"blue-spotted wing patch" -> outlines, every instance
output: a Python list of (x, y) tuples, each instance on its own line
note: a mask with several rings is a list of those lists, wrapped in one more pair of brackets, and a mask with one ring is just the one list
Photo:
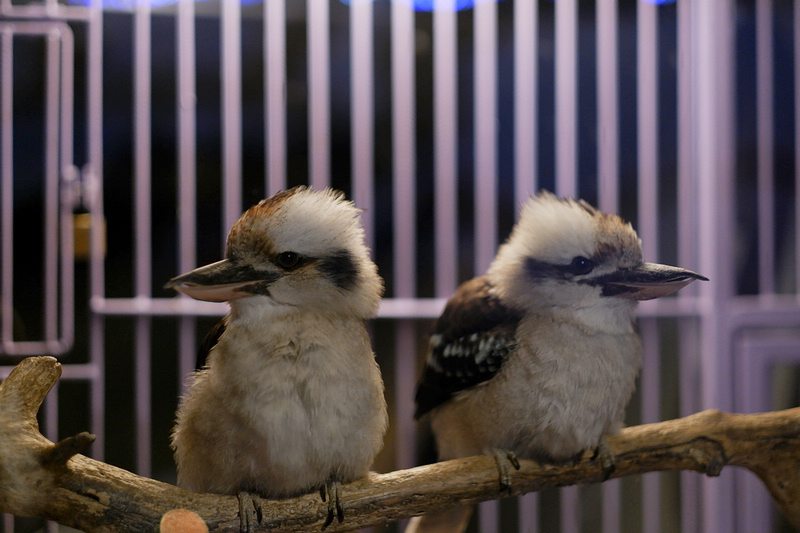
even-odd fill
[(461, 391), (480, 384), (490, 379), (496, 374), (515, 347), (515, 332), (522, 315), (521, 311), (507, 307), (490, 292), (490, 285), (485, 276), (464, 283), (449, 301), (442, 315), (435, 324), (431, 337), (427, 362), (414, 399), (416, 404), (415, 419), (420, 417)]

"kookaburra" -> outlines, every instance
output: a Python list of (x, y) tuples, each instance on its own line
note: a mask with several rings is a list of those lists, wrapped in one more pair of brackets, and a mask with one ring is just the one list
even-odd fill
[(366, 247), (358, 210), (338, 192), (297, 187), (269, 197), (245, 212), (228, 233), (225, 259), (174, 278), (166, 285), (199, 300), (228, 301), (231, 310), (212, 334), (206, 365), (192, 375), (178, 409), (172, 441), (178, 468), (178, 484), (190, 490), (239, 495), (243, 528), (248, 530), (260, 503), (257, 497), (284, 498), (319, 490), (328, 502), (328, 524), (336, 513), (342, 521), (338, 485), (366, 476), (381, 446), (388, 422), (382, 379), (364, 322), (376, 315), (384, 285)]
[[(668, 295), (703, 276), (681, 268), (644, 262), (640, 240), (632, 227), (616, 215), (604, 214), (582, 201), (560, 198), (544, 192), (525, 202), (518, 221), (506, 243), (501, 246), (486, 275), (468, 281), (460, 286), (433, 327), (426, 364), (417, 390), (415, 418), (429, 416), (440, 461), (485, 453), (496, 458), (503, 486), (509, 484), (508, 463), (518, 467), (517, 457), (548, 461), (572, 459), (585, 450), (605, 449), (603, 435), (616, 433), (622, 426), (625, 408), (633, 392), (641, 363), (642, 347), (635, 323), (636, 302)], [(468, 521), (471, 508), (463, 507), (413, 520), (409, 531), (460, 531)]]

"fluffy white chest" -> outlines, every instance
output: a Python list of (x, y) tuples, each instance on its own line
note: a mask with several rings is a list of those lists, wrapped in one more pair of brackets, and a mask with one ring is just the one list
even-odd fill
[(209, 370), (198, 374), (181, 405), (174, 439), (180, 474), (192, 488), (222, 492), (234, 492), (243, 488), (274, 496), (290, 495), (312, 489), (332, 477), (347, 481), (366, 474), (381, 443), (386, 424), (386, 410), (381, 379), (362, 322), (289, 316), (268, 324), (268, 331), (257, 327), (229, 327), (209, 356)]

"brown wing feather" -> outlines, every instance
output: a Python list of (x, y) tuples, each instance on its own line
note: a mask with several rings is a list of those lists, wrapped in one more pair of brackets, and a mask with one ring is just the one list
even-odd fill
[(456, 393), (491, 379), (500, 369), (509, 354), (515, 347), (515, 332), (523, 312), (504, 305), (490, 290), (491, 286), (485, 275), (464, 283), (458, 289), (435, 324), (431, 338), (427, 363), (417, 389), (415, 399), (416, 407), (415, 418), (419, 418), (434, 408), (450, 399)]

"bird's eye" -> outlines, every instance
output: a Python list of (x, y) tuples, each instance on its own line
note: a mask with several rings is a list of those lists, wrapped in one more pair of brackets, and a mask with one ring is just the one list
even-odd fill
[(297, 266), (300, 259), (300, 255), (294, 252), (288, 251), (280, 253), (277, 257), (277, 262), (278, 266), (286, 269), (290, 269)]
[(571, 261), (569, 269), (572, 274), (579, 275), (584, 275), (589, 273), (595, 268), (596, 264), (592, 260), (582, 256), (577, 256)]

